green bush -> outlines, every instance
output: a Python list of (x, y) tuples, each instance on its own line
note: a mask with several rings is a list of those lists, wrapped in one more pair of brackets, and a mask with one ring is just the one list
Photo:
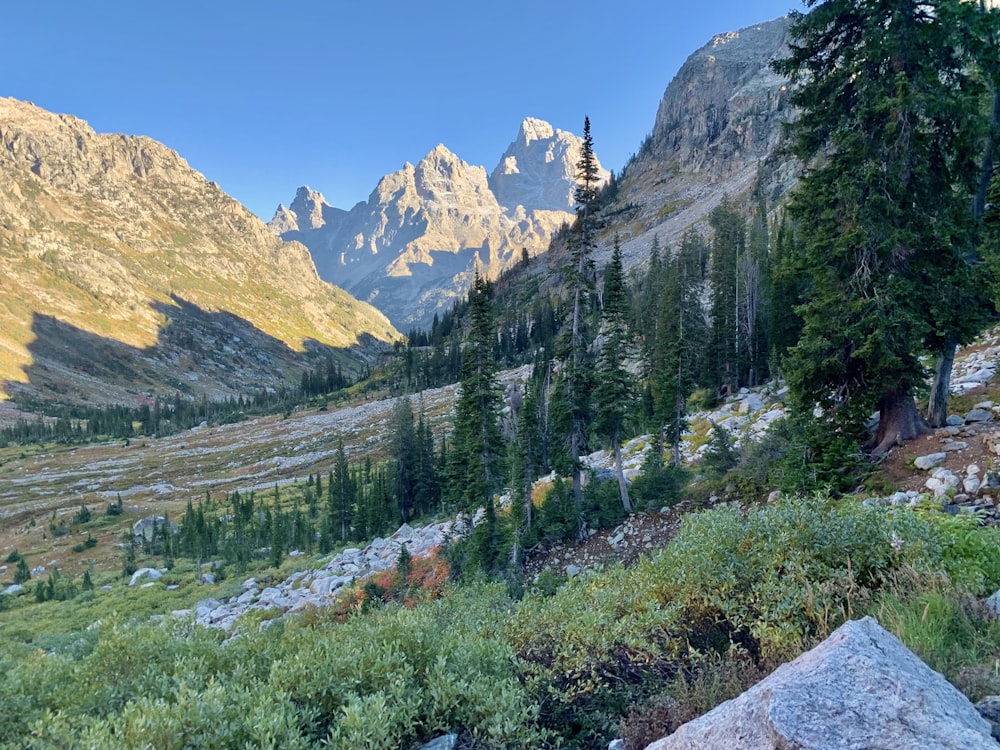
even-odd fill
[(873, 591), (883, 586), (902, 568), (937, 558), (939, 551), (931, 526), (907, 510), (891, 511), (864, 507), (854, 502), (838, 503), (824, 495), (755, 507), (744, 513), (731, 505), (687, 516), (676, 536), (660, 556), (647, 563), (665, 582), (657, 594), (661, 602), (681, 606), (691, 637), (709, 623), (722, 623), (724, 634), (765, 655), (798, 652), (816, 638), (822, 638), (843, 621), (865, 607)]

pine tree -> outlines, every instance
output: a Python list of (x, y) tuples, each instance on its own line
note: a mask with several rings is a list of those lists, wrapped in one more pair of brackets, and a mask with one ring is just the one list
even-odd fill
[(722, 203), (711, 212), (710, 221), (714, 234), (711, 246), (711, 337), (709, 350), (714, 386), (718, 392), (732, 395), (741, 385), (747, 358), (746, 330), (741, 293), (741, 282), (747, 263), (746, 232), (745, 221), (729, 198), (724, 196)]
[(568, 467), (572, 474), (574, 500), (582, 508), (582, 484), (580, 458), (588, 449), (589, 424), (592, 418), (590, 406), (591, 375), (590, 346), (587, 318), (595, 286), (593, 254), (595, 210), (599, 184), (599, 167), (594, 153), (589, 117), (584, 120), (581, 155), (576, 165), (576, 187), (574, 195), (576, 203), (576, 216), (575, 231), (570, 238), (569, 264), (566, 269), (566, 281), (571, 301), (571, 310), (559, 345), (562, 363), (555, 399), (563, 433), (568, 445)]
[(976, 329), (950, 312), (977, 268), (966, 261), (973, 248), (972, 200), (984, 121), (978, 104), (983, 90), (973, 71), (969, 30), (976, 28), (976, 6), (959, 0), (827, 0), (806, 0), (811, 13), (794, 17), (790, 57), (775, 66), (793, 79), (792, 102), (802, 114), (792, 125), (796, 155), (808, 165), (790, 208), (804, 242), (804, 261), (809, 270), (808, 295), (800, 308), (804, 325), (801, 339), (790, 353), (787, 376), (802, 411), (820, 406), (830, 433), (861, 440), (866, 419), (876, 409), (880, 416), (877, 433), (866, 445), (877, 454), (926, 430), (914, 403), (914, 388), (925, 378), (919, 352), (936, 344), (941, 332), (959, 341), (973, 335)]
[(620, 243), (616, 237), (611, 260), (606, 270), (603, 294), (602, 330), (603, 344), (597, 365), (597, 382), (594, 392), (596, 407), (595, 428), (607, 437), (614, 456), (620, 499), (626, 513), (631, 513), (632, 509), (622, 465), (621, 440), (625, 419), (632, 410), (632, 375), (625, 369), (624, 362), (631, 354), (631, 341), (626, 319), (628, 302), (625, 285)]
[(686, 232), (676, 256), (663, 266), (659, 287), (661, 291), (657, 311), (656, 326), (650, 337), (651, 344), (646, 351), (656, 433), (667, 433), (672, 451), (672, 464), (680, 465), (680, 441), (684, 428), (687, 397), (699, 386), (714, 381), (708, 370), (708, 351), (709, 331), (701, 303), (704, 267), (705, 243), (700, 234), (693, 229)]
[(413, 411), (409, 398), (401, 397), (397, 401), (394, 411), (394, 428), (393, 450), (395, 461), (395, 493), (402, 523), (408, 523), (412, 517), (416, 493), (418, 454), (418, 450)]
[(503, 450), (498, 418), (501, 406), (501, 392), (497, 381), (494, 348), (496, 339), (491, 301), (492, 287), (477, 271), (469, 296), (469, 333), (462, 351), (461, 376), (458, 396), (455, 406), (454, 431), (450, 451), (451, 495), (461, 509), (470, 510), (485, 507), (490, 511), (493, 496), (504, 476), (502, 464)]

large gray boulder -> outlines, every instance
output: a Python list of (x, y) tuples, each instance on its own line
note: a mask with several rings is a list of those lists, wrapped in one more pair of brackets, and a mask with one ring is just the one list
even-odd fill
[(739, 697), (721, 704), (709, 713), (680, 727), (675, 733), (648, 746), (648, 750), (998, 750), (989, 725), (966, 698), (939, 674), (932, 670), (872, 618), (846, 622), (817, 647), (781, 667)]

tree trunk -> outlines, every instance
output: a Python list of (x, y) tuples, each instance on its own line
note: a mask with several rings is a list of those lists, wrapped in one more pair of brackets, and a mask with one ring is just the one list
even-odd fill
[(884, 394), (879, 403), (879, 423), (876, 433), (866, 445), (872, 455), (880, 456), (885, 454), (894, 447), (920, 436), (929, 431), (929, 427), (919, 413), (908, 383)]
[(930, 394), (926, 416), (929, 426), (937, 428), (942, 427), (946, 425), (950, 380), (956, 352), (956, 344), (950, 336), (944, 344), (937, 357), (934, 377)]
[(631, 504), (623, 471), (620, 442), (616, 433), (614, 440), (614, 448), (615, 466), (621, 501), (624, 509), (626, 513), (632, 513), (633, 509)]

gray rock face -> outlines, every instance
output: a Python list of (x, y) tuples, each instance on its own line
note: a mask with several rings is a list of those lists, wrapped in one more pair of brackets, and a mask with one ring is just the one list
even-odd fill
[[(522, 122), (517, 138), (509, 146), (489, 178), (489, 185), (500, 205), (510, 209), (520, 205), (530, 210), (572, 211), (575, 205), (574, 194), (576, 165), (580, 158), (582, 139), (574, 134), (553, 128), (548, 122), (529, 117)], [(611, 174), (601, 169), (600, 180), (605, 181)]]
[(961, 693), (919, 659), (872, 618), (845, 623), (817, 647), (782, 667), (739, 697), (680, 727), (675, 733), (648, 746), (647, 750), (942, 750), (997, 750), (990, 726)]
[(771, 154), (780, 139), (780, 122), (785, 105), (785, 79), (769, 69), (768, 61), (784, 54), (789, 20), (785, 18), (718, 35), (689, 57), (667, 90), (657, 112), (652, 138), (654, 150), (675, 161), (682, 170), (706, 171), (725, 177), (730, 170), (739, 169), (748, 158), (759, 159)]
[(665, 89), (650, 137), (640, 147), (636, 160), (624, 169), (619, 182), (618, 207), (634, 207), (629, 216), (634, 235), (621, 238), (625, 266), (646, 262), (654, 237), (662, 248), (677, 246), (685, 231), (693, 227), (707, 230), (707, 218), (725, 195), (738, 203), (748, 196), (759, 174), (773, 200), (795, 183), (796, 169), (790, 157), (772, 157), (782, 137), (781, 124), (795, 116), (788, 102), (787, 80), (771, 71), (770, 61), (786, 56), (789, 18), (785, 17), (717, 35), (691, 55)]

